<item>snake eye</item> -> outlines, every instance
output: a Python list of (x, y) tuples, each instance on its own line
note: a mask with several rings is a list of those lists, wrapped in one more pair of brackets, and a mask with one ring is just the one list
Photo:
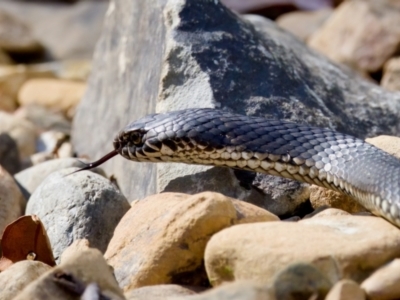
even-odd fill
[(142, 142), (142, 134), (140, 132), (134, 131), (132, 132), (131, 132), (129, 136), (129, 140), (136, 145), (141, 144)]

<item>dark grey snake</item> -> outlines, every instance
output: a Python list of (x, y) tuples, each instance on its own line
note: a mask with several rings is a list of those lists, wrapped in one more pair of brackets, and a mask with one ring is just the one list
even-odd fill
[(400, 160), (360, 139), (328, 129), (307, 126), (280, 120), (273, 120), (239, 115), (220, 110), (203, 108), (205, 109), (190, 109), (160, 114), (153, 114), (131, 123), (120, 132), (114, 141), (114, 150), (99, 160), (86, 166), (83, 170), (95, 167), (118, 154), (132, 161), (171, 162), (220, 166), (255, 171), (311, 183), (350, 195), (366, 208), (375, 214), (383, 217), (400, 227)]

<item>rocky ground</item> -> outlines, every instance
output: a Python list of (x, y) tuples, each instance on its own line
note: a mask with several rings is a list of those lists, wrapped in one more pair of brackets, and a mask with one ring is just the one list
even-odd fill
[(1, 236), (0, 299), (330, 299), (400, 299), (400, 230), (382, 218), (373, 216), (351, 198), (319, 187), (266, 175), (220, 168), (174, 164), (139, 164), (117, 157), (92, 170), (69, 175), (86, 161), (96, 160), (111, 150), (113, 137), (128, 123), (147, 114), (191, 107), (221, 108), (243, 114), (283, 119), (330, 128), (359, 137), (400, 158), (400, 36), (400, 5), (395, 1), (352, 0), (342, 1), (294, 1), (289, 5), (274, 1), (258, 1), (260, 5), (239, 6), (235, 1), (193, 0), (164, 0), (146, 1), (113, 0), (109, 1), (78, 1), (74, 3), (0, 1), (0, 231)]

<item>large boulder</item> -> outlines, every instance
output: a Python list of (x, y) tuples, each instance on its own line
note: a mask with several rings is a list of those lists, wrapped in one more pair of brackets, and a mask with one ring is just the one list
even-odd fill
[[(132, 1), (122, 0), (110, 2), (103, 32), (95, 51), (93, 69), (87, 92), (78, 108), (73, 127), (73, 142), (78, 154), (97, 159), (111, 149), (114, 136), (128, 123), (149, 113), (173, 110), (189, 107), (214, 107), (249, 115), (283, 119), (330, 128), (362, 138), (383, 134), (397, 135), (400, 129), (400, 94), (390, 93), (363, 79), (349, 70), (333, 64), (323, 57), (310, 50), (302, 43), (270, 21), (261, 17), (251, 16), (244, 18), (230, 11), (216, 0), (184, 0)], [(120, 156), (105, 164), (106, 171), (115, 175), (122, 190), (128, 199), (142, 198), (153, 193), (165, 191), (178, 191), (192, 194), (206, 189), (224, 193), (229, 196), (256, 203), (280, 215), (290, 212), (301, 202), (307, 199), (309, 194), (306, 186), (298, 183), (285, 181), (286, 187), (279, 189), (274, 188), (282, 185), (282, 181), (266, 176), (209, 167), (166, 164), (155, 165), (140, 163), (129, 163)], [(285, 202), (283, 206), (275, 204)]]

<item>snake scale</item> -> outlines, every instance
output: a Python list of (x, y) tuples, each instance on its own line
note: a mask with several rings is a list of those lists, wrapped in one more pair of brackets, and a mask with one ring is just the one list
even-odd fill
[(126, 126), (114, 139), (114, 150), (95, 162), (89, 164), (77, 171), (86, 170), (95, 167), (118, 154), (129, 160), (141, 162), (171, 162), (229, 167), (274, 175), (314, 184), (350, 195), (374, 214), (381, 216), (400, 227), (400, 160), (360, 139), (328, 129), (308, 126), (285, 121), (245, 116), (215, 109), (199, 108), (149, 115)]

